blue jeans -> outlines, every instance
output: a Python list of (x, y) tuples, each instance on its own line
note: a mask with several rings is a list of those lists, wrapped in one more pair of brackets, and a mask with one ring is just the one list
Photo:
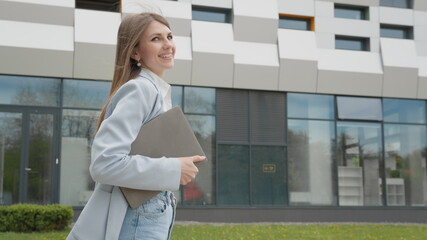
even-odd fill
[(172, 192), (166, 191), (158, 194), (142, 205), (135, 209), (128, 207), (125, 218), (122, 225), (121, 231), (119, 236), (119, 240), (169, 240), (174, 222), (176, 209), (176, 199)]

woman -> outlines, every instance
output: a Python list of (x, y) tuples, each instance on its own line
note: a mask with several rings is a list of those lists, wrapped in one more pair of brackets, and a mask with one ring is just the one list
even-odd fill
[[(110, 95), (100, 117), (98, 128), (92, 147), (92, 159), (90, 167), (91, 176), (97, 183), (93, 194), (83, 210), (67, 239), (93, 240), (115, 239), (169, 239), (175, 215), (175, 199), (170, 191), (178, 190), (180, 183), (184, 185), (194, 179), (198, 171), (194, 163), (206, 159), (201, 156), (196, 156), (176, 158), (151, 158), (139, 155), (129, 155), (131, 144), (136, 137), (142, 125), (167, 110), (171, 108), (170, 86), (162, 80), (165, 70), (172, 68), (174, 64), (175, 46), (169, 25), (165, 19), (159, 15), (152, 13), (144, 13), (125, 16), (119, 28), (116, 53), (115, 68)], [(136, 209), (130, 209), (118, 186), (138, 189), (163, 191)]]

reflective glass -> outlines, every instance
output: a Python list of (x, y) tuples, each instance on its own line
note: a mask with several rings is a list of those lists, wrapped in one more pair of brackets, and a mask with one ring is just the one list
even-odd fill
[(333, 96), (326, 95), (304, 94), (290, 93), (287, 95), (288, 105), (288, 118), (300, 118), (323, 119), (334, 119), (335, 114), (334, 111), (334, 100)]
[(215, 114), (215, 88), (188, 87), (184, 87), (184, 112), (187, 113), (211, 114)]
[(241, 145), (226, 145), (220, 144), (218, 147), (218, 174), (218, 205), (249, 205), (249, 146)]
[(387, 205), (392, 206), (427, 206), (427, 184), (426, 153), (427, 145), (426, 134), (427, 130), (426, 126), (422, 126), (391, 124), (385, 124), (384, 128), (385, 150), (386, 186)]
[(74, 80), (68, 79), (63, 81), (63, 106), (67, 107), (90, 108), (101, 109), (105, 103), (108, 97), (111, 86), (111, 82), (101, 81)]
[(183, 87), (179, 86), (171, 86), (171, 90), (172, 106), (178, 106), (182, 108), (182, 105)]
[(214, 22), (227, 23), (231, 23), (230, 11), (225, 9), (224, 10), (216, 9), (203, 9), (205, 8), (197, 9), (193, 8), (192, 13), (192, 19), (194, 20), (207, 21)]
[(349, 97), (337, 97), (337, 101), (338, 117), (339, 119), (366, 120), (373, 120), (378, 121), (382, 120), (382, 110), (381, 99), (373, 98)]
[(396, 7), (399, 8), (411, 8), (412, 2), (411, 0), (380, 0), (380, 6)]
[(204, 163), (202, 168), (199, 168), (199, 172), (195, 180), (183, 187), (183, 203), (186, 205), (209, 205), (215, 203), (214, 197), (215, 181), (215, 116), (187, 115), (186, 116), (208, 160)]
[(335, 133), (334, 123), (329, 121), (299, 120), (288, 120), (288, 166), (289, 204), (297, 206), (304, 205), (336, 205), (336, 194), (334, 190), (333, 173), (333, 157), (334, 147), (333, 145)]
[(384, 109), (384, 121), (387, 122), (415, 123), (426, 123), (426, 101), (422, 100), (415, 100), (393, 99), (383, 99)]
[(80, 206), (84, 206), (87, 202), (94, 188), (94, 183), (89, 173), (90, 155), (90, 150), (96, 130), (98, 118), (100, 114), (100, 111), (68, 110), (64, 109), (62, 118), (61, 159), (60, 203), (65, 205)]
[(280, 146), (251, 146), (251, 188), (252, 204), (257, 205), (281, 205), (285, 204), (286, 189), (285, 180), (285, 148)]
[(29, 158), (28, 165), (25, 169), (28, 183), (27, 188), (27, 195), (26, 197), (27, 203), (42, 204), (48, 204), (52, 203), (51, 197), (52, 185), (52, 163), (54, 162), (53, 149), (53, 139), (54, 119), (52, 114), (30, 114), (29, 137)]
[(60, 79), (48, 78), (25, 77), (19, 76), (10, 76), (0, 75), (0, 104), (32, 105), (41, 106), (59, 106)]
[(366, 13), (365, 13), (367, 10), (360, 8), (348, 6), (335, 6), (334, 12), (334, 16), (338, 18), (345, 18), (352, 19), (363, 20), (367, 19), (366, 17)]
[(22, 113), (16, 113), (0, 112), (0, 205), (11, 205), (19, 202), (20, 176), (21, 157), (22, 137)]
[(383, 205), (381, 188), (382, 189), (381, 181), (383, 176), (383, 171), (381, 170), (382, 154), (382, 135), (380, 123), (337, 122), (337, 147), (338, 170), (339, 206), (378, 206)]
[(369, 51), (369, 39), (361, 38), (357, 38), (339, 37), (337, 36), (335, 39), (335, 48), (338, 49), (348, 50), (365, 51)]
[(310, 30), (310, 19), (300, 18), (285, 17), (281, 17), (279, 20), (279, 28), (289, 29), (302, 30)]

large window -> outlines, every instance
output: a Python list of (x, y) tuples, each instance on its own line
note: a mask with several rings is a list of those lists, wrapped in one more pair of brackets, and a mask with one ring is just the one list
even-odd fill
[(367, 120), (378, 121), (382, 120), (382, 111), (381, 100), (378, 98), (367, 98), (353, 97), (349, 97), (337, 96), (337, 102), (338, 118), (342, 120)]
[(119, 0), (101, 0), (103, 1), (95, 0), (77, 0), (75, 1), (76, 5), (76, 8), (105, 11), (116, 12), (120, 12), (121, 10), (121, 1)]
[(347, 5), (339, 4), (335, 4), (334, 12), (334, 16), (338, 18), (344, 18), (360, 20), (369, 20), (369, 8), (367, 7), (359, 6)]
[(333, 122), (328, 120), (334, 120), (334, 100), (333, 96), (327, 95), (303, 94), (290, 93), (287, 95), (288, 103), (288, 128), (287, 132), (288, 152), (288, 167), (289, 205), (336, 205), (336, 200), (333, 179), (333, 142), (335, 129)]
[(412, 8), (413, 0), (380, 0), (380, 6), (394, 7), (399, 8)]
[(195, 134), (205, 153), (208, 160), (199, 170), (198, 175), (194, 181), (182, 187), (181, 192), (176, 194), (179, 202), (184, 205), (210, 205), (215, 204), (215, 152), (216, 145), (215, 142), (215, 114), (216, 108), (215, 89), (211, 88), (173, 86), (172, 91), (172, 100), (174, 106), (180, 106), (183, 110)]

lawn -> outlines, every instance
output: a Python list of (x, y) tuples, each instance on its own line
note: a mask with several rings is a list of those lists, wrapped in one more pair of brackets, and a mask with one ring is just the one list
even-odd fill
[[(366, 225), (347, 225), (339, 224), (335, 225), (311, 224), (285, 225), (215, 225), (183, 224), (176, 224), (172, 236), (172, 240), (257, 240), (273, 240), (277, 239), (292, 240), (384, 240), (423, 240), (427, 239), (427, 225), (380, 225), (376, 224)], [(0, 233), (0, 240), (64, 240), (69, 230), (58, 232), (36, 233)]]

